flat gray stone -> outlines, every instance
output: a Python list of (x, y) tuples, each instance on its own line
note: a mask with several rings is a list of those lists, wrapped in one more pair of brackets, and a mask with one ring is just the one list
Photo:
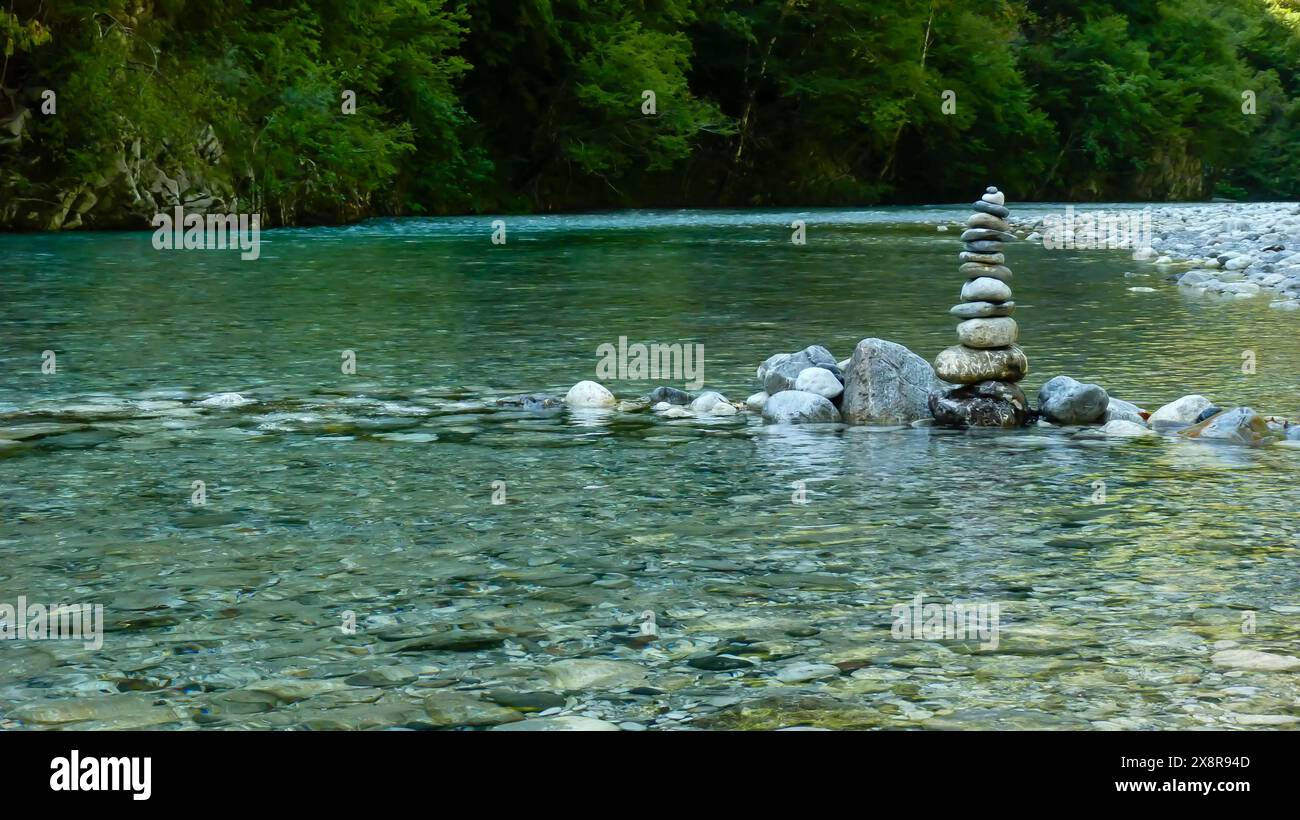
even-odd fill
[(1009, 316), (1014, 313), (1015, 305), (1013, 301), (998, 303), (977, 301), (962, 303), (951, 308), (949, 313), (963, 319), (998, 317)]
[(1003, 265), (992, 265), (975, 262), (965, 262), (960, 265), (959, 272), (969, 279), (973, 279), (985, 276), (997, 279), (1004, 282), (1010, 282), (1013, 276), (1012, 270)]
[(1013, 293), (1007, 284), (995, 278), (987, 277), (980, 277), (966, 282), (961, 291), (961, 297), (963, 301), (972, 302), (978, 301), (991, 302), (1005, 302), (1010, 300)]
[(977, 318), (964, 321), (957, 326), (957, 335), (961, 344), (971, 348), (986, 349), (1008, 347), (1018, 340), (1018, 325), (1014, 319), (1006, 317), (996, 318)]

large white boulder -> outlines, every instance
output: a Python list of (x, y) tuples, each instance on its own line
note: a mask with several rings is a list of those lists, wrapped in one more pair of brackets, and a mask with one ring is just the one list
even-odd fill
[(577, 408), (600, 408), (613, 406), (616, 402), (614, 395), (608, 390), (597, 382), (587, 380), (576, 383), (564, 396), (564, 403), (570, 407)]
[(1214, 405), (1210, 399), (1198, 394), (1192, 394), (1180, 398), (1161, 407), (1149, 416), (1148, 422), (1152, 425), (1189, 425), (1195, 422), (1201, 412)]
[(822, 367), (811, 367), (801, 371), (796, 379), (795, 390), (813, 393), (832, 400), (843, 392), (843, 386), (834, 373)]

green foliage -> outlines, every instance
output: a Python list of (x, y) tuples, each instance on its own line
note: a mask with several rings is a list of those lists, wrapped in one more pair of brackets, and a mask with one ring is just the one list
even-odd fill
[[(506, 197), (523, 194), (534, 207), (561, 207), (584, 203), (635, 204), (620, 187), (628, 175), (639, 181), (670, 169), (712, 131), (726, 130), (718, 109), (692, 94), (686, 75), (692, 56), (691, 42), (681, 29), (694, 17), (689, 2), (644, 3), (633, 0), (472, 0), (468, 8), (472, 24), (465, 51), (475, 67), (466, 80), (464, 98), (493, 156)], [(644, 90), (655, 94), (655, 113), (643, 113)]]
[[(0, 226), (33, 227), (141, 225), (171, 189), (218, 209), (262, 212), (265, 225), (345, 222), (371, 215), (567, 209), (615, 206), (802, 205), (961, 199), (977, 184), (993, 181), (1019, 198), (1188, 199), (1214, 194), (1274, 198), (1300, 197), (1300, 0), (708, 0), (59, 0), (16, 0), (0, 14)], [(58, 115), (39, 114), (43, 90), (58, 91)], [(344, 91), (355, 93), (355, 112), (343, 111)]]
[(1257, 128), (1244, 161), (1228, 170), (1228, 178), (1251, 195), (1269, 199), (1300, 199), (1300, 42), (1300, 0), (1267, 0), (1264, 15), (1245, 16), (1240, 32), (1243, 58), (1255, 75), (1246, 88), (1255, 91)]

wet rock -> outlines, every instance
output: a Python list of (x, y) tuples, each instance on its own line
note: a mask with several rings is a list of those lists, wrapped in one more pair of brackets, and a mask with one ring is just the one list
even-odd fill
[(976, 211), (987, 213), (1002, 219), (1006, 218), (1010, 215), (1010, 211), (1005, 206), (998, 204), (980, 200), (973, 203), (972, 207)]
[(346, 678), (344, 682), (351, 686), (364, 687), (384, 687), (405, 685), (414, 682), (418, 677), (416, 672), (406, 667), (400, 666), (385, 666), (361, 672)]
[(1290, 672), (1300, 670), (1300, 658), (1246, 649), (1230, 649), (1214, 653), (1210, 660), (1217, 666), (1250, 671), (1281, 672)]
[(984, 194), (981, 195), (981, 201), (1001, 205), (1005, 205), (1005, 194), (1001, 192), (994, 186), (988, 186)]
[(429, 695), (424, 699), (424, 709), (432, 725), (436, 728), (450, 728), (462, 726), (493, 726), (521, 721), (524, 717), (516, 710), (484, 700), (474, 695), (461, 692), (442, 690)]
[(1102, 418), (1103, 422), (1107, 423), (1117, 420), (1127, 421), (1142, 425), (1147, 424), (1141, 413), (1141, 408), (1132, 403), (1110, 396), (1107, 403), (1106, 411)]
[(829, 697), (801, 694), (795, 689), (744, 701), (722, 709), (715, 713), (700, 716), (694, 723), (703, 728), (722, 730), (750, 730), (767, 731), (798, 727), (820, 728), (836, 730), (874, 729), (886, 722), (884, 716), (875, 709), (845, 702)]
[(192, 711), (192, 717), (196, 723), (205, 724), (219, 723), (233, 717), (266, 713), (278, 708), (284, 703), (273, 694), (248, 690), (236, 690), (216, 693), (206, 703)]
[(930, 393), (947, 387), (937, 379), (929, 362), (899, 344), (878, 338), (868, 338), (858, 342), (847, 368), (841, 405), (844, 419), (848, 424), (907, 423), (930, 417), (928, 402)]
[(979, 318), (966, 320), (958, 324), (957, 331), (959, 342), (967, 347), (981, 349), (1002, 348), (1014, 344), (1018, 338), (1018, 325), (1014, 319), (1007, 317)]
[(557, 588), (586, 587), (597, 581), (598, 576), (590, 573), (550, 572), (539, 572), (521, 575), (518, 579), (524, 582), (531, 583), (546, 587)]
[(611, 407), (616, 403), (616, 399), (610, 391), (596, 382), (587, 380), (579, 382), (569, 389), (564, 398), (564, 403), (573, 408), (592, 408)]
[(255, 400), (249, 399), (236, 392), (227, 392), (212, 395), (198, 402), (199, 406), (217, 408), (234, 408), (256, 403)]
[(118, 438), (120, 434), (114, 431), (105, 429), (94, 429), (60, 434), (42, 438), (36, 440), (36, 446), (42, 449), (57, 450), (72, 450), (91, 449), (112, 441)]
[[(438, 440), (437, 434), (431, 433), (386, 433), (375, 435), (376, 439), (401, 443), (414, 444), (430, 443)], [(540, 408), (527, 408), (530, 409), (542, 409)]]
[(991, 214), (980, 212), (974, 212), (966, 221), (967, 227), (982, 228), (986, 228), (998, 231), (1007, 232), (1011, 230), (1010, 226), (1003, 220)]
[(519, 722), (496, 726), (490, 731), (620, 731), (618, 725), (610, 722), (594, 718), (581, 716), (556, 716), (530, 719)]
[(987, 380), (946, 391), (932, 394), (929, 400), (929, 408), (937, 425), (960, 428), (977, 427), (989, 427), (1011, 429), (1022, 427), (1029, 421), (1028, 403), (1022, 391), (1015, 384), (999, 381)]
[(1080, 382), (1068, 376), (1056, 376), (1041, 387), (1038, 395), (1039, 413), (1054, 424), (1071, 425), (1091, 424), (1103, 418), (1109, 403), (1109, 398), (1105, 390), (1098, 385)]
[(646, 681), (646, 669), (632, 662), (591, 659), (569, 659), (554, 662), (542, 670), (542, 675), (555, 690), (566, 691), (597, 689), (615, 689), (640, 685)]
[(1214, 281), (1214, 275), (1208, 271), (1200, 270), (1190, 270), (1180, 275), (1175, 274), (1178, 284), (1183, 287), (1192, 287), (1198, 285), (1202, 285)]
[(0, 680), (7, 682), (19, 681), (35, 676), (56, 665), (55, 657), (43, 649), (16, 642), (4, 646), (4, 650), (0, 652)]
[(347, 684), (335, 679), (273, 678), (256, 682), (245, 688), (250, 691), (272, 695), (284, 703), (292, 703), (311, 698), (340, 689)]
[(762, 409), (769, 397), (765, 391), (760, 391), (749, 396), (745, 401), (747, 408), (756, 412), (761, 412)]
[(951, 315), (964, 319), (999, 317), (1004, 317), (1012, 315), (1015, 309), (1015, 301), (1010, 301), (999, 303), (976, 301), (974, 302), (964, 302), (953, 307), (949, 311)]
[(799, 375), (804, 370), (810, 367), (836, 366), (835, 359), (825, 347), (814, 345), (792, 354), (777, 354), (766, 361), (758, 370), (758, 376), (763, 385), (765, 392), (772, 396), (780, 392), (794, 389)]
[(468, 630), (454, 629), (398, 641), (387, 651), (404, 652), (445, 651), (474, 651), (499, 647), (506, 640), (504, 635), (492, 630)]
[(1205, 421), (1223, 411), (1223, 408), (1212, 406), (1205, 408), (1196, 418), (1194, 423), (1199, 423)]
[(18, 441), (36, 439), (82, 430), (81, 426), (76, 424), (50, 423), (32, 423), (7, 427), (0, 427), (0, 439), (4, 439)]
[(813, 367), (802, 370), (795, 382), (795, 390), (819, 395), (831, 400), (841, 394), (845, 387), (833, 372), (823, 367)]
[(964, 242), (974, 242), (984, 240), (993, 240), (1005, 242), (1015, 241), (1017, 237), (1007, 232), (988, 228), (977, 227), (967, 229), (960, 235), (959, 239)]
[(424, 711), (414, 704), (391, 703), (371, 703), (341, 708), (301, 708), (297, 711), (287, 713), (273, 724), (288, 727), (298, 727), (314, 731), (362, 731), (398, 728), (429, 728), (428, 720)]
[(790, 353), (778, 353), (770, 356), (760, 364), (756, 370), (756, 377), (759, 384), (761, 385), (765, 382), (766, 376), (769, 370), (790, 357)]
[(559, 409), (564, 402), (556, 397), (539, 394), (527, 394), (496, 399), (495, 404), (500, 407), (515, 407), (533, 411)]
[(28, 703), (9, 710), (7, 716), (11, 719), (29, 724), (56, 725), (95, 722), (103, 728), (123, 729), (142, 728), (176, 722), (183, 719), (180, 712), (154, 696), (135, 693), (74, 698)]
[(1007, 267), (1003, 265), (992, 265), (975, 262), (964, 262), (959, 267), (959, 272), (971, 279), (987, 276), (1008, 283), (1013, 279), (1013, 272)]
[(693, 399), (692, 395), (685, 391), (669, 386), (661, 386), (653, 389), (647, 397), (647, 401), (652, 405), (662, 402), (666, 402), (673, 405), (680, 405), (684, 406), (690, 404)]
[(750, 660), (726, 654), (718, 655), (703, 655), (690, 658), (686, 661), (689, 666), (706, 671), (720, 672), (741, 670), (754, 668), (756, 664)]
[(768, 588), (791, 588), (809, 590), (836, 591), (848, 591), (857, 589), (858, 585), (851, 577), (823, 572), (802, 572), (800, 573), (768, 573), (752, 578), (757, 583)]
[(1209, 399), (1201, 395), (1192, 394), (1181, 398), (1159, 408), (1149, 417), (1148, 422), (1153, 426), (1172, 426), (1193, 424), (1202, 411), (1214, 405)]
[(564, 696), (548, 692), (518, 692), (510, 690), (496, 689), (488, 692), (486, 697), (495, 703), (525, 713), (542, 711), (555, 708), (562, 708), (567, 703)]
[(987, 254), (973, 253), (967, 251), (963, 251), (958, 254), (960, 262), (976, 262), (985, 264), (1000, 265), (1004, 264), (1006, 260), (1004, 254), (1000, 253)]
[(961, 297), (964, 302), (984, 302), (1003, 303), (1009, 301), (1012, 296), (1012, 291), (1007, 284), (997, 279), (989, 277), (980, 277), (967, 281), (961, 290)]
[(237, 523), (243, 520), (241, 515), (233, 511), (219, 512), (206, 512), (200, 510), (196, 511), (188, 511), (178, 514), (176, 522), (177, 527), (187, 529), (200, 529), (224, 526)]
[(1270, 428), (1265, 420), (1249, 407), (1239, 407), (1218, 414), (1194, 426), (1181, 430), (1179, 434), (1186, 437), (1232, 444), (1255, 446), (1266, 443), (1278, 437)]
[(1101, 433), (1106, 436), (1119, 438), (1149, 436), (1157, 435), (1156, 432), (1139, 423), (1121, 419), (1116, 419), (1106, 423), (1101, 429)]
[(1004, 349), (980, 350), (957, 344), (942, 351), (935, 359), (934, 370), (938, 378), (954, 384), (971, 384), (989, 380), (1013, 382), (1021, 381), (1028, 371), (1027, 357), (1016, 344)]
[(1077, 730), (1091, 728), (1091, 724), (1086, 720), (1068, 714), (1054, 713), (1038, 710), (1014, 708), (997, 709), (969, 708), (938, 716), (924, 722), (925, 729), (942, 730), (994, 730), (998, 731), (1013, 730), (1031, 731), (1050, 730)]
[(782, 390), (781, 392), (771, 395), (765, 403), (762, 410), (762, 417), (767, 423), (780, 424), (832, 423), (841, 421), (840, 413), (828, 399), (817, 394), (793, 390)]
[(1300, 718), (1292, 715), (1272, 714), (1240, 714), (1236, 716), (1235, 724), (1251, 726), (1291, 726), (1300, 722)]
[(805, 662), (788, 665), (777, 672), (777, 679), (785, 683), (798, 683), (838, 677), (842, 673), (838, 667), (830, 664)]
[(688, 409), (696, 413), (707, 413), (712, 412), (715, 407), (720, 404), (724, 404), (728, 401), (725, 396), (715, 391), (705, 391), (689, 403)]

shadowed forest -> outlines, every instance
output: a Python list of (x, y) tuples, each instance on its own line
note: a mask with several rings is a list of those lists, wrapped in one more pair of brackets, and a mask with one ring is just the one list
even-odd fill
[(1300, 197), (1300, 8), (1298, 0), (987, 0), (357, 0), (209, 2), (205, 0), (16, 0), (0, 13), (0, 228), (25, 229), (146, 227), (150, 215), (178, 204), (204, 212), (262, 212), (264, 225), (333, 224), (378, 215), (522, 212), (628, 207), (758, 207), (954, 201), (969, 197), (971, 179), (994, 181), (1021, 200), (1182, 200), (1208, 198), (1288, 199)]

